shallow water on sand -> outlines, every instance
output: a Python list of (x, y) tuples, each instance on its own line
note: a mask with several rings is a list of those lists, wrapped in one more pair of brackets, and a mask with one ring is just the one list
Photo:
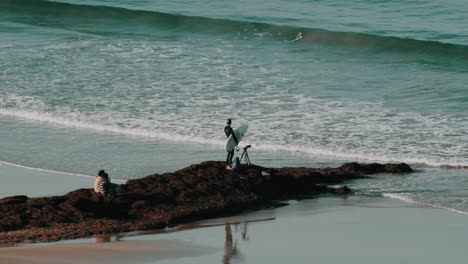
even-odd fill
[[(468, 240), (462, 231), (468, 227), (467, 216), (453, 213), (448, 214), (442, 209), (410, 206), (398, 200), (355, 196), (346, 198), (326, 197), (311, 200), (291, 201), (289, 206), (271, 210), (264, 210), (235, 216), (192, 223), (174, 228), (142, 233), (136, 232), (119, 236), (101, 237), (35, 245), (22, 251), (25, 256), (42, 258), (51, 261), (65, 259), (71, 263), (247, 263), (283, 263), (287, 262), (302, 263), (318, 262), (323, 263), (335, 263), (344, 262), (353, 264), (362, 263), (440, 263), (448, 259), (452, 262), (464, 261), (465, 255), (465, 246)], [(72, 249), (77, 246), (83, 254), (72, 254), (64, 258), (61, 253), (63, 244)], [(47, 246), (48, 257), (40, 256), (36, 248)]]
[(335, 198), (324, 198), (302, 201), (283, 208), (251, 214), (249, 217), (275, 216), (276, 220), (231, 225), (232, 241), (230, 237), (228, 225), (207, 229), (190, 231), (161, 236), (165, 238), (175, 237), (201, 245), (218, 245), (219, 250), (217, 254), (193, 258), (194, 262), (217, 263), (284, 263), (288, 262), (301, 263), (317, 262), (322, 263), (440, 263), (445, 260), (460, 261), (464, 258), (464, 245), (468, 240), (460, 231), (468, 226), (467, 217), (459, 214), (446, 214), (444, 210), (422, 207), (414, 208), (398, 201), (353, 197), (345, 199)]

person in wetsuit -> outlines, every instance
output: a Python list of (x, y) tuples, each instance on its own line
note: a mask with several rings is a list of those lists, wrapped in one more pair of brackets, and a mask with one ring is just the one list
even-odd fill
[[(236, 143), (236, 147), (238, 143), (238, 141), (231, 126), (232, 120), (233, 119), (229, 118), (227, 119), (226, 120), (226, 125), (224, 129), (224, 131), (226, 135), (227, 139), (232, 133), (233, 138)], [(230, 150), (232, 151), (228, 151), (226, 161), (226, 168), (228, 169), (232, 169), (231, 165), (234, 154), (234, 149)]]

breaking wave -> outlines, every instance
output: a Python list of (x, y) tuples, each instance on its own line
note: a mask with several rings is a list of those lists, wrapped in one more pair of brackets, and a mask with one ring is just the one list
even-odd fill
[[(347, 32), (333, 31), (317, 28), (311, 28), (277, 25), (252, 21), (240, 21), (224, 19), (182, 15), (142, 10), (135, 10), (118, 7), (86, 5), (81, 5), (41, 0), (5, 0), (0, 2), (0, 12), (8, 14), (12, 21), (43, 26), (67, 28), (87, 33), (99, 34), (98, 28), (106, 27), (102, 22), (110, 23), (107, 29), (111, 32), (119, 29), (123, 33), (134, 34), (135, 27), (119, 26), (115, 24), (137, 25), (157, 28), (204, 32), (210, 32), (218, 34), (231, 33), (254, 37), (278, 39), (278, 40), (327, 45), (333, 45), (357, 48), (365, 48), (389, 50), (403, 52), (412, 52), (430, 55), (453, 57), (464, 60), (468, 59), (468, 46), (435, 41), (414, 39), (355, 32)], [(96, 27), (84, 29), (77, 26), (81, 20), (91, 21), (96, 20)], [(103, 29), (100, 34), (109, 34)]]

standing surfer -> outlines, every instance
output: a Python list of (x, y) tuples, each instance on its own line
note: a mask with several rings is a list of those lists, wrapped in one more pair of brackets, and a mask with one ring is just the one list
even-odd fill
[[(227, 118), (226, 121), (226, 125), (224, 129), (225, 134), (228, 139), (231, 134), (237, 146), (238, 142), (238, 140), (234, 133), (234, 132), (231, 126), (232, 120), (231, 118)], [(234, 148), (230, 151), (228, 151), (226, 161), (226, 168), (232, 170), (231, 163), (232, 165), (232, 161), (234, 154)]]

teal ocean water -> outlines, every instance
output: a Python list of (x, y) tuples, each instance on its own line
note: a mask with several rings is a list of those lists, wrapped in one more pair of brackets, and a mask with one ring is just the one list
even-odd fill
[(342, 0), (196, 1), (65, 0), (61, 1), (27, 0), (1, 0), (0, 6), (0, 158), (2, 162), (41, 169), (91, 175), (101, 168), (106, 168), (114, 178), (129, 179), (156, 172), (170, 171), (208, 159), (224, 160), (224, 118), (234, 117), (234, 125), (250, 124), (244, 144), (251, 144), (250, 157), (253, 162), (265, 166), (334, 166), (346, 161), (375, 162), (406, 162), (419, 169), (416, 174), (353, 182), (351, 186), (364, 194), (389, 197), (464, 212), (468, 212), (468, 90), (468, 3), (459, 0), (397, 1), (363, 0)]

